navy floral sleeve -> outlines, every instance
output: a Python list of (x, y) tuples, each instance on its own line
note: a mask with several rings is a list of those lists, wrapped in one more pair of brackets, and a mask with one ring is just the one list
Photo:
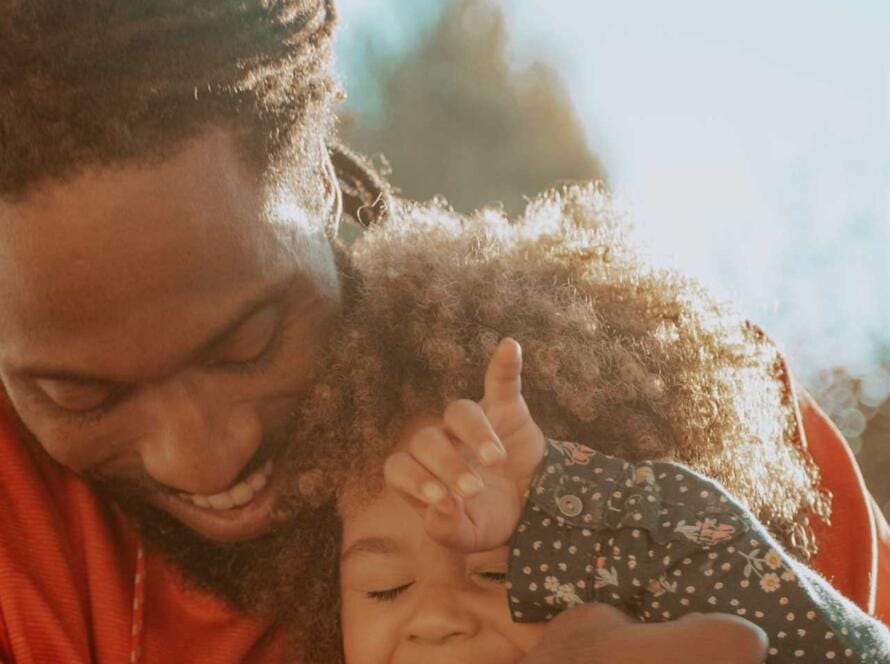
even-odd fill
[(547, 454), (531, 486), (520, 523), (511, 541), (508, 580), (511, 613), (516, 622), (546, 621), (564, 609), (586, 602), (608, 602), (645, 622), (668, 621), (692, 612), (719, 612), (740, 615), (766, 630), (770, 641), (768, 663), (837, 661), (890, 664), (890, 631), (835, 592), (820, 576), (788, 556), (757, 520), (719, 485), (676, 463), (646, 462), (635, 465), (576, 444), (548, 441)]

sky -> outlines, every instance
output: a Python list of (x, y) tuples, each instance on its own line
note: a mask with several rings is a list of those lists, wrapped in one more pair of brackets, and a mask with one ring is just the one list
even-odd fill
[[(657, 260), (680, 266), (722, 295), (732, 299), (775, 338), (805, 381), (815, 381), (823, 370), (838, 366), (863, 379), (875, 399), (890, 392), (890, 374), (879, 365), (890, 366), (890, 3), (885, 0), (796, 0), (719, 3), (701, 1), (495, 0), (503, 9), (511, 34), (510, 61), (518, 72), (538, 60), (557, 67), (584, 124), (589, 145), (604, 162), (613, 187), (633, 209), (638, 231)], [(415, 49), (439, 17), (443, 0), (340, 0), (344, 28), (337, 51), (355, 110), (373, 117), (377, 90), (366, 76), (356, 34), (372, 35), (375, 50), (397, 61)]]

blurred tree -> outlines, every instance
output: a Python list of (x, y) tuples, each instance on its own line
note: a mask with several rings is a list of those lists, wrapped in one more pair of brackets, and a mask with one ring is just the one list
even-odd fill
[(854, 377), (842, 366), (820, 372), (813, 382), (811, 392), (821, 406), (845, 436), (856, 454), (866, 483), (887, 517), (890, 518), (890, 443), (890, 368), (890, 348), (885, 347), (880, 354), (881, 364), (863, 377)]
[(364, 51), (372, 63), (364, 65), (382, 77), (382, 109), (376, 121), (356, 115), (345, 116), (340, 133), (347, 143), (365, 154), (382, 154), (392, 167), (391, 181), (409, 198), (423, 200), (442, 194), (456, 210), (468, 212), (485, 204), (500, 201), (511, 214), (522, 210), (526, 197), (559, 182), (605, 178), (600, 161), (588, 150), (583, 127), (561, 82), (553, 69), (539, 63), (520, 73), (512, 71), (507, 59), (507, 37), (501, 10), (485, 0), (448, 0), (431, 37), (395, 65), (382, 53), (375, 68), (373, 43), (366, 44)]
[[(556, 71), (540, 63), (520, 72), (510, 67), (506, 29), (501, 11), (488, 0), (388, 0), (376, 4), (366, 0), (356, 0), (372, 18), (364, 18), (365, 31), (351, 34), (347, 52), (355, 75), (350, 85), (357, 97), (341, 124), (341, 134), (346, 142), (365, 154), (382, 154), (392, 167), (391, 181), (409, 198), (422, 200), (441, 194), (458, 210), (466, 212), (500, 200), (509, 213), (520, 212), (526, 197), (563, 180), (605, 179), (603, 165), (587, 147), (584, 128)], [(871, 378), (853, 377), (842, 368), (828, 369), (808, 387), (851, 442), (872, 492), (890, 517), (890, 361), (883, 359)], [(800, 216), (800, 231), (788, 237), (810, 237), (811, 214)], [(798, 255), (802, 247), (795, 243), (791, 249)]]

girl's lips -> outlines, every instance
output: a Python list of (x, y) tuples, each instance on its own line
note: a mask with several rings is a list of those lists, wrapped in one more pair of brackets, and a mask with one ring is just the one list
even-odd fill
[[(150, 500), (155, 506), (163, 510), (200, 535), (208, 539), (219, 542), (232, 542), (251, 539), (263, 534), (269, 529), (273, 521), (278, 501), (277, 486), (277, 475), (274, 468), (270, 463), (269, 472), (264, 483), (254, 478), (252, 482), (253, 486), (260, 487), (249, 501), (240, 506), (226, 507), (234, 502), (227, 502), (223, 499), (228, 494), (238, 495), (242, 488), (237, 485), (225, 492), (207, 497), (188, 494), (178, 495), (165, 492), (155, 492)], [(215, 508), (209, 504), (211, 500), (222, 509)], [(239, 484), (251, 483), (250, 478)]]

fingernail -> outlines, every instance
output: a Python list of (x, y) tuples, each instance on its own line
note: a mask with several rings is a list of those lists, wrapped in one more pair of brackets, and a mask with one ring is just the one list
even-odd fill
[(457, 482), (458, 487), (465, 496), (469, 497), (478, 493), (484, 489), (484, 483), (476, 476), (468, 473), (460, 476)]
[(503, 459), (505, 455), (503, 448), (499, 445), (493, 442), (486, 442), (481, 447), (479, 451), (479, 457), (483, 464), (487, 465), (491, 465)]
[(422, 486), (421, 491), (422, 495), (426, 498), (428, 502), (435, 504), (442, 500), (446, 494), (443, 488), (437, 484), (433, 483), (427, 483)]

